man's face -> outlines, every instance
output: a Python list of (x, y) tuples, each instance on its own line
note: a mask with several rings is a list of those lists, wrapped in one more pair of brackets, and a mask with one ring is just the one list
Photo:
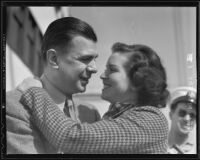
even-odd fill
[(177, 129), (178, 131), (182, 133), (187, 134), (193, 129), (196, 123), (196, 111), (194, 105), (193, 107), (191, 103), (189, 103), (181, 102), (177, 104), (177, 107), (173, 113), (171, 110), (171, 115), (172, 125), (174, 125)]
[(82, 92), (86, 91), (86, 85), (87, 85), (92, 74), (97, 72), (95, 60), (96, 59), (98, 55), (96, 50), (96, 46), (95, 42), (92, 41), (81, 36), (75, 36), (72, 40), (69, 48), (63, 52), (67, 52), (68, 53), (64, 53), (58, 54), (58, 64), (59, 68), (57, 71), (56, 77), (54, 77), (54, 81), (56, 81), (57, 85), (62, 92), (66, 95), (71, 95), (75, 93)]

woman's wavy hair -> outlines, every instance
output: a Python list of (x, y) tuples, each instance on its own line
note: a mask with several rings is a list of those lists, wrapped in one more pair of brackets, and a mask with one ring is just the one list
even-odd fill
[(145, 45), (139, 44), (127, 45), (122, 43), (116, 42), (112, 47), (112, 53), (129, 54), (129, 60), (125, 67), (127, 68), (128, 75), (132, 83), (136, 90), (137, 94), (137, 105), (149, 105), (161, 108), (166, 106), (167, 100), (169, 95), (169, 91), (167, 90), (166, 73), (165, 69), (163, 66), (159, 57), (155, 51), (149, 47)]

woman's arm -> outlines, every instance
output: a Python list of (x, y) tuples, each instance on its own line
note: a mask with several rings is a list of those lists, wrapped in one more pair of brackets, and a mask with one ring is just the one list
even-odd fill
[(152, 132), (144, 127), (149, 125), (142, 121), (134, 120), (130, 117), (124, 117), (111, 120), (102, 120), (98, 122), (91, 124), (86, 123), (82, 124), (78, 123), (70, 118), (66, 117), (59, 109), (53, 101), (49, 96), (44, 89), (35, 87), (34, 87), (27, 90), (22, 96), (21, 102), (31, 109), (35, 122), (38, 127), (51, 144), (65, 152), (70, 153), (134, 153), (134, 150), (142, 148), (140, 149), (145, 149), (146, 145), (150, 142), (159, 141), (163, 141), (166, 136), (164, 131), (164, 134), (160, 133), (158, 138), (152, 138), (157, 135), (150, 135), (154, 132), (152, 129)]

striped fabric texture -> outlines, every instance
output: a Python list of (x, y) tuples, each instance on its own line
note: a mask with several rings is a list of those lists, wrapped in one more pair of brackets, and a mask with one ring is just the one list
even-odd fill
[(147, 106), (133, 107), (125, 111), (117, 117), (112, 119), (103, 119), (97, 122), (91, 124), (85, 123), (79, 123), (73, 120), (69, 117), (66, 117), (62, 111), (58, 109), (56, 105), (44, 89), (36, 87), (32, 87), (24, 92), (22, 96), (20, 101), (27, 107), (31, 109), (32, 115), (36, 125), (50, 143), (50, 144), (66, 153), (73, 153), (96, 154), (167, 154), (168, 121), (160, 110), (156, 108), (151, 106)]

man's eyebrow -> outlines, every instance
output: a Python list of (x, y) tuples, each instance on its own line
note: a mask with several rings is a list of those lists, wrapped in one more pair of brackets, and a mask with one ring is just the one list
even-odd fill
[(80, 57), (89, 58), (97, 58), (98, 56), (98, 54), (94, 55), (83, 55)]
[[(91, 54), (91, 55), (89, 54), (88, 56), (94, 57), (93, 58), (97, 58), (99, 56), (99, 54), (95, 52), (95, 54)], [(86, 56), (87, 56), (87, 55)]]
[(93, 57), (96, 58), (100, 57), (99, 56), (99, 54), (97, 54)]
[(96, 55), (84, 55), (78, 56), (75, 58), (82, 60), (80, 59), (84, 60), (82, 59), (86, 60), (90, 60), (90, 61), (94, 59), (95, 61), (98, 56), (98, 54)]

